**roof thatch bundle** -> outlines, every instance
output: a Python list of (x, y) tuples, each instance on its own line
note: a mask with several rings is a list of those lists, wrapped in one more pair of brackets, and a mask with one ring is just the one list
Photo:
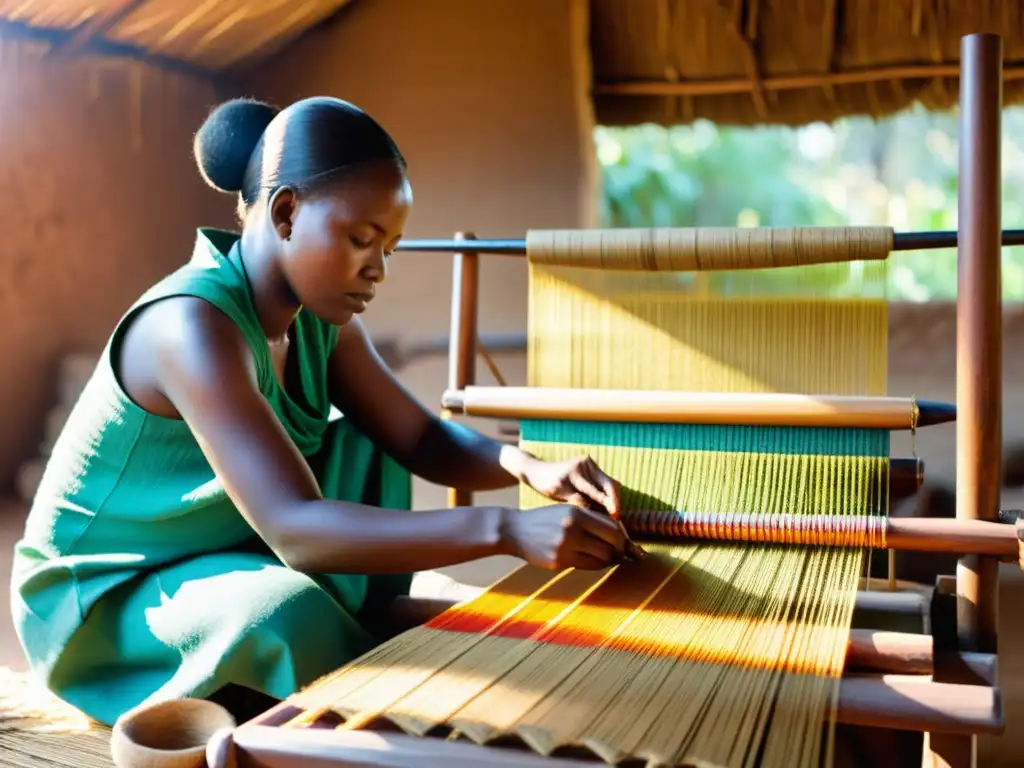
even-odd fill
[[(1024, 0), (566, 0), (552, 3), (550, 12), (565, 14), (567, 2), (587, 7), (596, 116), (601, 124), (684, 123), (703, 117), (722, 124), (799, 124), (851, 115), (884, 116), (919, 101), (929, 108), (946, 109), (957, 103), (960, 37), (970, 33), (992, 31), (1004, 36), (1006, 104), (1021, 101), (1024, 87)], [(372, 4), (378, 0), (228, 0), (198, 4), (189, 0), (0, 0), (0, 21), (54, 37), (57, 50), (69, 55), (100, 46), (117, 46), (163, 62), (181, 63), (216, 74), (261, 61), (306, 31), (351, 4)], [(436, 23), (447, 23), (440, 12)]]
[(163, 65), (180, 65), (204, 72), (217, 72), (264, 59), (335, 13), (350, 0), (222, 0), (200, 3), (193, 0), (0, 0), (0, 19), (30, 35), (41, 36), (53, 44), (56, 52), (65, 57), (90, 51), (137, 54)]
[(628, 125), (646, 122), (673, 124), (704, 118), (723, 124), (804, 124), (853, 115), (885, 116), (919, 102), (929, 109), (947, 109), (957, 104), (960, 39), (969, 33), (992, 32), (1002, 35), (1004, 50), (1004, 103), (1011, 104), (1024, 100), (1024, 3), (1019, 0), (590, 0), (592, 53), (597, 120), (604, 125)]

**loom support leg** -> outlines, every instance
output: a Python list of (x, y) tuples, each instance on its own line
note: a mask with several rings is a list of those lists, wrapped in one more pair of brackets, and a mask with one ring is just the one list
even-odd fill
[[(961, 40), (958, 275), (957, 318), (957, 518), (965, 520), (998, 520), (1000, 495), (1002, 422), (1001, 193), (1002, 39), (995, 34), (972, 34)], [(954, 643), (959, 650), (997, 653), (998, 563), (995, 558), (974, 555), (962, 558), (957, 567), (955, 604), (948, 581), (941, 578), (936, 590), (935, 617), (936, 682), (970, 683), (963, 669), (945, 668), (939, 663), (940, 649)], [(925, 733), (922, 768), (974, 768), (977, 764), (977, 737)], [(940, 615), (954, 613), (955, 623)], [(955, 625), (955, 638), (951, 636), (950, 624)]]
[[(479, 278), (479, 254), (460, 252), (454, 255), (452, 291), (448, 387), (461, 389), (475, 384), (475, 374), (478, 328)], [(448, 507), (469, 506), (472, 502), (472, 493), (463, 489), (448, 488)], [(456, 234), (456, 241), (475, 240), (475, 234), (461, 232)], [(442, 417), (450, 418), (452, 414), (445, 412)]]
[[(959, 221), (957, 323), (957, 518), (975, 520), (997, 520), (999, 512), (1002, 439), (1002, 329), (1000, 229), (1001, 219), (1001, 172), (1002, 40), (995, 34), (975, 34), (963, 38), (961, 48)], [(961, 649), (996, 653), (998, 596), (997, 561), (974, 556), (961, 559), (957, 568), (958, 628)]]
[[(978, 682), (975, 676), (969, 674), (963, 669), (943, 661), (954, 654), (959, 647), (958, 628), (958, 583), (955, 577), (942, 575), (937, 578), (930, 606), (929, 622), (933, 641), (933, 679), (945, 682)], [(977, 761), (977, 738), (971, 735), (931, 733), (925, 731), (922, 749), (922, 768), (975, 768)], [(990, 684), (995, 685), (998, 681), (992, 680)]]

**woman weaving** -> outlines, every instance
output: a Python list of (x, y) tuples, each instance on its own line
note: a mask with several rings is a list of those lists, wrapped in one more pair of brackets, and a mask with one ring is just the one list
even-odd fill
[[(603, 568), (636, 551), (617, 522), (617, 486), (588, 459), (550, 464), (434, 416), (411, 398), (387, 371), (357, 319), (374, 296), (410, 212), (411, 195), (403, 158), (386, 131), (362, 111), (342, 101), (317, 97), (281, 110), (242, 99), (216, 108), (196, 136), (195, 153), (202, 175), (215, 189), (240, 194), (241, 235), (201, 229), (190, 262), (149, 289), (118, 324), (92, 377), (57, 442), (15, 554), (12, 613), (31, 666), (58, 696), (105, 724), (140, 703), (183, 697), (210, 697), (229, 685), (281, 699), (367, 650), (382, 639), (374, 628), (394, 597), (407, 593), (412, 573), (505, 552), (546, 568)], [(529, 512), (489, 507), (411, 512), (411, 473), (438, 484), (483, 490), (523, 483), (560, 503)], [(328, 420), (332, 404), (345, 418)]]

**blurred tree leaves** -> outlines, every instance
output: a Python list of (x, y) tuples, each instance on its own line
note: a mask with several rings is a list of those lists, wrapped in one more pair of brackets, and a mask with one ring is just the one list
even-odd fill
[[(898, 231), (955, 229), (957, 220), (957, 117), (955, 113), (932, 114), (918, 107), (883, 120), (853, 118), (795, 129), (781, 127), (721, 128), (705, 121), (667, 129), (649, 124), (626, 129), (599, 128), (595, 133), (596, 150), (603, 173), (602, 217), (604, 226), (724, 226), (891, 225)], [(897, 253), (890, 258), (887, 291), (892, 300), (924, 301), (953, 299), (956, 292), (956, 255), (954, 249)], [(1015, 108), (1003, 111), (1003, 228), (1024, 228), (1024, 110)], [(1024, 301), (1024, 248), (1003, 249), (1003, 284), (1005, 300)], [(834, 291), (837, 281), (857, 292), (861, 276), (854, 271), (829, 268), (820, 273)], [(730, 278), (718, 274), (719, 288), (726, 287)], [(784, 284), (784, 272), (776, 277)]]

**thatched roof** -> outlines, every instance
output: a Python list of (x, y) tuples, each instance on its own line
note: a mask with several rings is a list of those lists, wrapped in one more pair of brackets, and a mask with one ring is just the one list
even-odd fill
[[(1004, 36), (1006, 104), (1024, 100), (1024, 0), (564, 0), (589, 7), (594, 100), (598, 122), (608, 125), (654, 122), (669, 124), (705, 118), (721, 123), (805, 123), (854, 114), (883, 116), (919, 101), (929, 108), (945, 109), (957, 103), (960, 37), (987, 30)], [(352, 0), (21, 0), (0, 0), (0, 20), (60, 36), (57, 48), (71, 54), (105, 44), (219, 73), (264, 59), (345, 6)], [(564, 3), (551, 1), (552, 12), (566, 13)], [(356, 0), (363, 5), (379, 0)], [(436, 23), (447, 23), (440, 13)]]
[(1022, 0), (590, 0), (596, 118), (605, 125), (651, 122), (670, 124), (705, 118), (724, 124), (784, 123), (800, 124), (852, 115), (884, 116), (919, 101), (930, 109), (946, 109), (957, 103), (960, 38), (971, 33), (994, 32), (1003, 36), (1005, 104), (1024, 100), (1024, 4)]
[(100, 47), (104, 51), (140, 53), (156, 60), (187, 65), (201, 70), (218, 71), (266, 57), (333, 14), (350, 0), (217, 0), (211, 3), (192, 0), (0, 0), (0, 19), (34, 33), (50, 33), (58, 52), (71, 55)]

